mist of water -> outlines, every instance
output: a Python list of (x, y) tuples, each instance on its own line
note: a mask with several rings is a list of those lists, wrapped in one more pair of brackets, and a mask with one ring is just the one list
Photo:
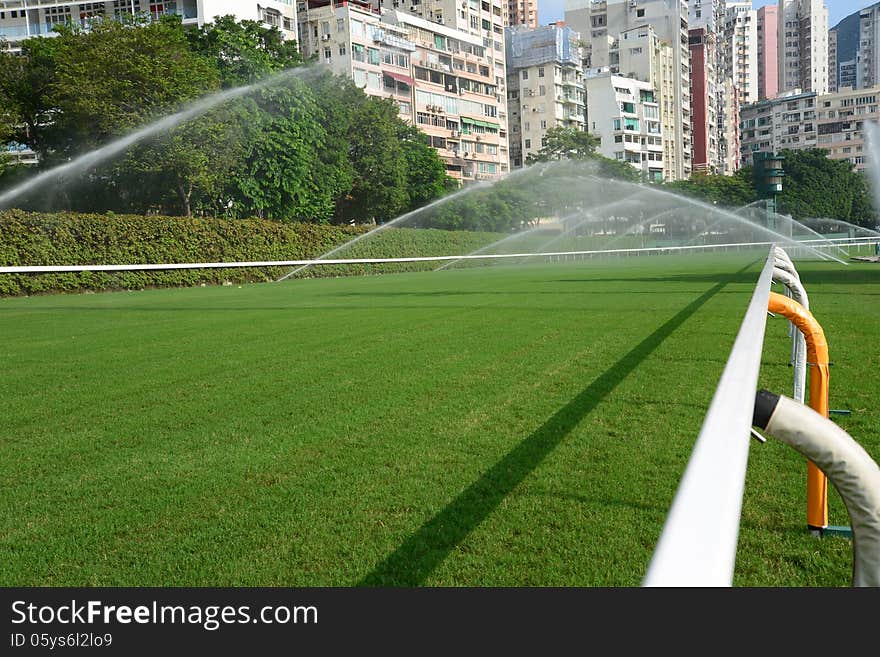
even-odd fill
[(256, 83), (222, 91), (205, 97), (174, 114), (162, 118), (103, 146), (79, 156), (66, 163), (52, 168), (34, 176), (5, 192), (0, 194), (0, 208), (7, 207), (17, 198), (50, 182), (59, 180), (65, 176), (81, 172), (104, 162), (122, 153), (130, 147), (142, 141), (164, 133), (231, 100), (249, 95), (261, 89), (284, 82), (293, 78), (303, 78), (318, 73), (320, 69), (314, 66), (286, 70), (266, 78)]

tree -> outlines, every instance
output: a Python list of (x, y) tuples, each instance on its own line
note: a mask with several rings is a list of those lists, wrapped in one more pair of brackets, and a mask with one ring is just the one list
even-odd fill
[(828, 151), (820, 149), (803, 150), (784, 150), (779, 153), (784, 156), (783, 167), (786, 175), (783, 181), (783, 190), (778, 199), (779, 212), (790, 214), (797, 220), (807, 218), (831, 218), (873, 228), (877, 222), (875, 210), (871, 207), (869, 190), (865, 176), (857, 172), (848, 160), (833, 160), (827, 157)]
[(555, 126), (547, 130), (545, 143), (537, 153), (531, 154), (525, 159), (528, 164), (564, 159), (580, 160), (593, 159), (597, 156), (596, 150), (601, 142), (598, 138), (587, 132), (565, 127)]
[(403, 148), (398, 137), (398, 108), (392, 100), (369, 97), (353, 113), (347, 137), (349, 159), (355, 174), (351, 191), (343, 200), (341, 213), (344, 219), (365, 223), (383, 223), (395, 217), (406, 208), (408, 202), (406, 161)]
[(751, 170), (739, 172), (733, 176), (697, 173), (687, 180), (683, 180), (666, 183), (666, 187), (675, 192), (690, 196), (707, 203), (712, 203), (727, 207), (737, 208), (750, 204), (758, 199), (751, 175)]
[(526, 164), (532, 164), (559, 160), (586, 161), (593, 163), (597, 175), (608, 178), (621, 179), (636, 182), (640, 181), (642, 177), (640, 172), (628, 164), (607, 158), (596, 152), (601, 140), (590, 133), (572, 128), (557, 126), (547, 129), (544, 146), (537, 152), (526, 157)]
[(145, 23), (121, 22), (109, 19), (93, 21), (87, 33), (80, 28), (60, 26), (53, 53), (55, 69), (50, 94), (53, 110), (52, 120), (45, 129), (47, 146), (63, 157), (92, 148), (168, 112), (177, 109), (186, 102), (220, 88), (216, 67), (206, 58), (190, 50), (185, 29), (176, 15)]
[(407, 210), (413, 210), (443, 195), (450, 187), (450, 181), (446, 174), (446, 169), (436, 150), (428, 145), (424, 134), (414, 127), (405, 124), (401, 121), (398, 126), (398, 139), (402, 147), (407, 173), (407, 180), (406, 184), (408, 197)]
[(11, 140), (27, 146), (45, 157), (49, 149), (44, 136), (46, 131), (52, 124), (57, 113), (52, 96), (56, 67), (55, 53), (58, 46), (58, 40), (49, 38), (34, 38), (23, 41), (20, 55), (14, 55), (8, 52), (0, 52), (0, 133), (4, 133), (3, 140)]
[(215, 62), (223, 88), (253, 83), (273, 73), (299, 66), (304, 62), (294, 40), (285, 40), (277, 27), (266, 27), (261, 23), (249, 20), (237, 21), (232, 14), (216, 18), (201, 28), (187, 32), (193, 51)]

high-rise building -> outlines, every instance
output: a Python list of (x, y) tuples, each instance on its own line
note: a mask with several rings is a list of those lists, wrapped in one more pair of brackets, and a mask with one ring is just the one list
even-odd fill
[[(829, 53), (829, 62), (833, 59), (836, 64), (836, 69), (829, 69), (829, 89), (831, 85), (831, 80), (835, 75), (837, 79), (836, 89), (846, 86), (856, 86), (855, 77), (856, 67), (860, 42), (860, 11), (852, 14), (839, 21), (829, 32), (829, 51), (832, 49), (831, 35), (833, 31), (835, 53)], [(851, 68), (851, 74), (849, 70), (844, 74), (841, 68), (845, 65)], [(848, 83), (850, 76), (852, 77), (852, 83)], [(844, 82), (843, 77), (847, 77), (847, 82)]]
[(857, 74), (856, 87), (861, 88), (872, 87), (880, 83), (880, 3), (862, 9), (859, 13), (859, 46), (857, 56)]
[(538, 0), (507, 0), (507, 17), (505, 24), (512, 27), (523, 25), (534, 28), (538, 27)]
[(828, 10), (823, 0), (779, 0), (777, 21), (778, 63), (778, 89), (780, 93), (793, 90), (814, 91), (820, 94), (827, 94), (829, 82), (828, 58)]
[(718, 142), (717, 131), (718, 121), (716, 104), (717, 98), (715, 67), (715, 36), (704, 27), (689, 30), (689, 43), (691, 62), (691, 91), (693, 147), (693, 172), (717, 173), (718, 168)]
[(522, 167), (528, 156), (540, 150), (546, 143), (547, 130), (554, 127), (565, 127), (584, 132), (586, 125), (584, 86), (581, 51), (578, 32), (559, 24), (532, 28), (524, 26), (510, 27), (506, 30), (510, 159), (512, 167)]
[(158, 2), (143, 0), (112, 0), (93, 2), (73, 2), (61, 0), (3, 0), (0, 4), (0, 40), (6, 40), (12, 49), (16, 49), (22, 40), (34, 36), (52, 36), (54, 26), (60, 24), (79, 24), (87, 29), (90, 21), (97, 17), (114, 17), (145, 13), (155, 18), (168, 14), (180, 15), (184, 24), (201, 26), (212, 21), (215, 16), (233, 15), (240, 20), (254, 20), (279, 28), (286, 38), (296, 38), (296, 8), (292, 0), (184, 0), (173, 0), (169, 2)]
[(837, 93), (821, 96), (817, 100), (817, 119), (818, 147), (829, 151), (828, 158), (849, 160), (858, 171), (866, 170), (866, 155), (868, 148), (866, 141), (864, 127), (867, 122), (880, 122), (880, 85), (875, 87), (858, 89), (843, 88)]
[(795, 91), (782, 94), (774, 98), (743, 106), (741, 110), (742, 139), (741, 143), (742, 165), (748, 166), (753, 164), (752, 155), (756, 150), (776, 152), (782, 149), (795, 150), (817, 148), (817, 106), (820, 96), (814, 91), (804, 92)]
[(828, 38), (829, 48), (828, 62), (829, 80), (829, 93), (835, 93), (839, 87), (838, 45), (838, 38), (839, 32), (835, 27), (829, 30)]
[(758, 99), (762, 100), (775, 97), (778, 91), (778, 6), (768, 5), (757, 10), (757, 49)]
[(404, 12), (377, 9), (368, 3), (362, 4), (352, 1), (310, 0), (301, 4), (298, 13), (300, 24), (300, 46), (305, 57), (315, 57), (335, 73), (348, 76), (369, 95), (392, 98), (397, 103), (401, 117), (419, 128), (444, 162), (448, 176), (464, 183), (501, 177), (509, 170), (506, 118), (502, 119), (506, 105), (502, 102), (489, 52), (482, 39), (472, 34)]
[(725, 10), (726, 0), (688, 0), (688, 24), (690, 29), (702, 28), (706, 29), (707, 34), (718, 34), (721, 30), (721, 24)]
[[(494, 119), (500, 127), (498, 136), (499, 168), (506, 172), (509, 167), (509, 155), (507, 139), (506, 76), (504, 34), (508, 10), (507, 0), (364, 0), (371, 2), (375, 9), (398, 9), (400, 15), (407, 14), (419, 17), (430, 23), (443, 26), (467, 34), (478, 39), (482, 47), (496, 96), (498, 114)], [(342, 3), (347, 0), (323, 0)]]
[[(636, 78), (652, 85), (658, 101), (662, 122), (669, 126), (663, 130), (664, 151), (663, 156), (664, 177), (668, 180), (687, 178), (692, 171), (692, 148), (690, 82), (690, 57), (688, 41), (688, 5), (681, 0), (565, 0), (565, 23), (580, 33), (585, 46), (584, 56), (588, 75), (605, 72), (628, 76), (633, 66), (643, 71), (643, 76)], [(589, 115), (590, 104), (588, 87), (588, 131), (594, 120)]]
[(589, 132), (600, 138), (599, 152), (606, 157), (627, 163), (643, 173), (650, 180), (660, 181), (664, 179), (664, 153), (659, 105), (653, 85), (647, 82), (606, 72), (592, 71), (585, 79)]
[(731, 76), (736, 86), (741, 103), (746, 104), (758, 101), (758, 26), (757, 13), (752, 7), (752, 1), (748, 0), (743, 2), (728, 2), (724, 26), (725, 57), (723, 74)]

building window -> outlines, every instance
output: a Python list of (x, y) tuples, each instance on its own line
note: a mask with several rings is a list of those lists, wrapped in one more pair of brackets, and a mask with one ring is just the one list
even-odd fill
[(542, 78), (545, 77), (545, 68), (543, 67), (539, 67), (538, 70), (538, 77)]
[(329, 60), (330, 60), (332, 56), (331, 50), (328, 46), (327, 48), (324, 48), (324, 59)]
[(525, 68), (522, 72), (522, 80), (528, 80), (528, 70), (525, 70)]
[(529, 139), (525, 139), (524, 142), (524, 147), (527, 149), (531, 148), (531, 140)]

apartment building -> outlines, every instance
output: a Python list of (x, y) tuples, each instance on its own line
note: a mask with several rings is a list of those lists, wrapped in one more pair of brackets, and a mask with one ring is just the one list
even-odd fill
[(212, 21), (215, 16), (234, 15), (240, 20), (254, 20), (279, 28), (287, 38), (296, 38), (296, 8), (292, 0), (177, 0), (168, 2), (141, 0), (116, 0), (93, 2), (74, 2), (54, 0), (0, 0), (0, 40), (5, 40), (11, 49), (16, 50), (22, 40), (35, 36), (52, 36), (56, 24), (79, 24), (87, 28), (90, 21), (100, 17), (115, 17), (146, 13), (156, 18), (167, 13), (181, 15), (184, 24), (201, 26)]
[(505, 21), (505, 25), (512, 27), (523, 25), (533, 28), (538, 28), (538, 4), (537, 0), (508, 0), (507, 5), (507, 17)]
[(717, 173), (719, 161), (717, 129), (718, 121), (716, 104), (717, 98), (715, 68), (715, 36), (704, 27), (689, 30), (689, 42), (691, 62), (691, 83), (693, 154), (693, 172)]
[(586, 130), (586, 113), (582, 53), (577, 32), (561, 24), (556, 24), (534, 28), (523, 26), (506, 28), (510, 154), (511, 164), (514, 168), (524, 165), (528, 156), (537, 152), (545, 145), (547, 131), (554, 127), (564, 127), (582, 131)]
[(756, 13), (757, 25), (756, 33), (757, 39), (757, 70), (758, 100), (762, 100), (775, 97), (778, 91), (778, 6), (768, 5), (758, 9)]
[(824, 94), (828, 92), (829, 81), (828, 60), (828, 10), (822, 0), (779, 0), (777, 21), (778, 63), (778, 84), (780, 93), (797, 89)]
[(867, 168), (866, 157), (868, 149), (864, 128), (867, 122), (880, 123), (880, 86), (864, 89), (842, 88), (837, 92), (817, 98), (817, 147), (829, 150), (829, 159), (848, 159), (858, 171), (863, 171)]
[(651, 180), (660, 181), (664, 180), (664, 168), (663, 131), (660, 119), (660, 106), (652, 83), (604, 72), (590, 71), (584, 81), (587, 101), (587, 119), (589, 132), (600, 139), (599, 152), (604, 156), (630, 164)]
[(663, 133), (668, 149), (664, 153), (664, 176), (668, 181), (688, 178), (692, 170), (692, 147), (690, 81), (690, 55), (688, 39), (688, 5), (682, 0), (565, 0), (565, 22), (581, 34), (585, 49), (585, 64), (588, 74), (610, 73), (628, 76), (637, 69), (643, 72), (635, 77), (651, 84), (665, 120), (670, 121)]
[(880, 83), (880, 3), (862, 9), (859, 13), (859, 45), (856, 60), (857, 65), (856, 74), (856, 87), (861, 88), (872, 87)]
[(500, 152), (498, 165), (506, 172), (509, 168), (507, 134), (506, 81), (504, 29), (508, 21), (508, 0), (371, 0), (375, 8), (392, 9), (421, 18), (428, 22), (450, 28), (477, 38), (482, 48), (482, 56), (486, 60), (496, 93), (498, 114), (495, 120), (500, 126), (499, 148)]
[(758, 100), (758, 49), (757, 14), (750, 0), (745, 2), (728, 2), (724, 23), (724, 59), (722, 75), (731, 77), (736, 85), (742, 103), (751, 103)]
[(829, 29), (828, 38), (829, 47), (828, 60), (829, 82), (829, 93), (835, 93), (839, 87), (838, 45), (839, 31), (835, 28)]
[(812, 91), (804, 92), (797, 90), (770, 99), (741, 107), (741, 150), (743, 166), (753, 165), (752, 153), (757, 150), (776, 152), (782, 149), (790, 149), (794, 150), (816, 148), (818, 143), (817, 120), (817, 107), (819, 95)]
[(509, 171), (509, 156), (505, 109), (490, 60), (481, 38), (405, 12), (382, 10), (369, 3), (321, 0), (300, 3), (299, 12), (301, 49), (306, 57), (315, 56), (335, 73), (349, 77), (369, 95), (391, 98), (396, 102), (402, 118), (421, 129), (444, 163), (449, 176), (463, 183), (500, 177)]
[(688, 21), (689, 29), (705, 28), (708, 34), (717, 34), (721, 32), (723, 28), (723, 18), (726, 11), (726, 0), (688, 0)]
[(418, 48), (408, 37), (408, 29), (383, 22), (380, 13), (369, 4), (350, 2), (331, 3), (327, 0), (301, 2), (298, 8), (300, 50), (305, 58), (313, 57), (330, 68), (333, 74), (350, 78), (369, 95), (391, 98), (396, 101), (401, 118), (411, 124), (415, 122), (413, 107), (413, 90), (416, 82), (412, 76), (412, 58)]
[[(860, 10), (845, 17), (829, 30), (829, 91), (832, 91), (832, 78), (837, 77), (835, 89), (839, 89), (845, 86), (856, 86), (856, 68), (860, 43)], [(841, 78), (842, 73), (841, 68), (844, 63), (852, 66), (852, 83), (844, 82)], [(836, 69), (830, 67), (830, 61), (836, 61)]]

